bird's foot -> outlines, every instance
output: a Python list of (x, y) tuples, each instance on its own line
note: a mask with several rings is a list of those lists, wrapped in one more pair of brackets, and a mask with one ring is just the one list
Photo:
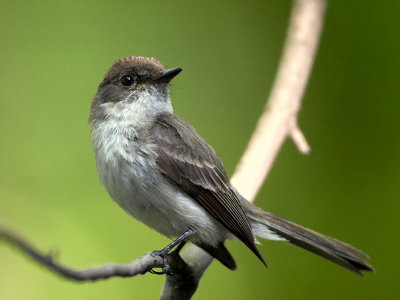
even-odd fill
[(152, 252), (154, 254), (158, 256), (162, 257), (164, 266), (163, 265), (162, 271), (157, 271), (153, 269), (152, 268), (149, 272), (153, 274), (160, 275), (169, 274), (171, 273), (171, 269), (168, 260), (168, 256), (169, 254), (170, 253), (162, 251), (165, 249), (157, 251), (158, 250), (156, 250)]
[[(187, 231), (175, 240), (170, 244), (161, 250), (156, 250), (152, 252), (154, 254), (163, 258), (163, 262), (164, 266), (163, 265), (162, 271), (155, 271), (154, 269), (150, 270), (150, 273), (159, 275), (168, 274), (173, 274), (173, 270), (172, 270), (168, 260), (168, 256), (179, 256), (179, 253), (185, 244), (186, 243), (185, 239), (194, 234), (195, 234), (195, 230), (190, 229)], [(176, 247), (175, 249), (173, 248)]]

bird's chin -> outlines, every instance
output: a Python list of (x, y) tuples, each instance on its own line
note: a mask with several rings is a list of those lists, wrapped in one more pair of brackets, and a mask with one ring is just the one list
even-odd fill
[(129, 104), (137, 101), (140, 96), (144, 91), (145, 90), (140, 90), (136, 89), (128, 94), (122, 102)]

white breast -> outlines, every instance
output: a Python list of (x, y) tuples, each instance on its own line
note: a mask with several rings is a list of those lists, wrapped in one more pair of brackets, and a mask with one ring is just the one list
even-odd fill
[(153, 152), (152, 145), (144, 143), (140, 136), (141, 130), (138, 123), (132, 122), (132, 118), (122, 118), (120, 113), (116, 119), (110, 114), (109, 120), (92, 126), (92, 139), (98, 172), (101, 180), (111, 197), (128, 213), (148, 226), (169, 237), (179, 236), (189, 229), (195, 229), (198, 233), (193, 239), (205, 241), (209, 244), (215, 244), (225, 239), (227, 234), (226, 230), (201, 207), (185, 193), (167, 180), (160, 172), (156, 163), (157, 154)]

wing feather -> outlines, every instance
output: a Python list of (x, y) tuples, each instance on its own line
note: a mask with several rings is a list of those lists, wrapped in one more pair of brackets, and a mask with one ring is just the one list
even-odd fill
[(158, 156), (157, 163), (163, 174), (171, 179), (180, 187), (195, 201), (200, 205), (211, 215), (231, 232), (240, 240), (265, 264), (263, 259), (255, 246), (254, 238), (249, 220), (237, 195), (232, 189), (224, 168), (217, 154), (189, 123), (175, 115), (171, 114), (163, 114), (156, 119), (151, 130), (151, 135)]

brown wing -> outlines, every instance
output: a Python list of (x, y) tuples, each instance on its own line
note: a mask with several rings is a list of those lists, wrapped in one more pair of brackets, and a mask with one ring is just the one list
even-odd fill
[(157, 145), (156, 150), (158, 157), (157, 162), (164, 175), (170, 178), (199, 204), (211, 215), (222, 224), (240, 240), (265, 264), (265, 263), (255, 245), (250, 223), (236, 194), (232, 189), (224, 168), (217, 154), (189, 123), (175, 115), (171, 114), (163, 114), (157, 118), (151, 130), (151, 135), (154, 140), (153, 142)]

